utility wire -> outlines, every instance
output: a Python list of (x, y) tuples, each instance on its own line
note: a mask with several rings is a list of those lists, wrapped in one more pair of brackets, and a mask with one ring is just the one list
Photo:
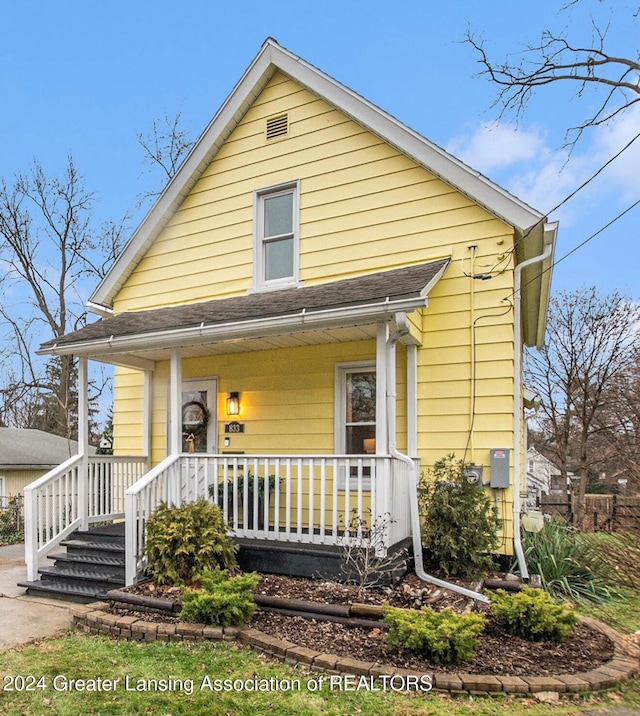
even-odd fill
[[(542, 271), (537, 275), (521, 286), (521, 290), (535, 280), (536, 280), (545, 273), (551, 270), (561, 262), (577, 251), (627, 214), (640, 204), (640, 198), (633, 203), (604, 225), (553, 263), (547, 268)], [(515, 292), (513, 292), (506, 298), (511, 298)]]
[[(614, 161), (631, 146), (634, 142), (640, 138), (640, 131), (631, 140), (606, 162), (593, 174), (563, 199), (559, 203), (546, 213), (546, 218), (559, 209), (589, 184), (598, 176)], [(507, 257), (513, 254), (518, 246), (523, 242), (540, 223), (540, 222), (532, 226), (524, 233), (522, 237), (515, 242), (513, 246), (507, 253)], [(490, 274), (505, 260), (505, 257), (495, 264), (486, 274)], [(506, 265), (496, 276), (507, 270)]]

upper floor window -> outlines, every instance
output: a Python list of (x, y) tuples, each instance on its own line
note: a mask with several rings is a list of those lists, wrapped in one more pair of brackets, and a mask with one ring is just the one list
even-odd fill
[(259, 190), (254, 193), (254, 288), (274, 288), (294, 285), (298, 282), (299, 259), (299, 181), (289, 183)]

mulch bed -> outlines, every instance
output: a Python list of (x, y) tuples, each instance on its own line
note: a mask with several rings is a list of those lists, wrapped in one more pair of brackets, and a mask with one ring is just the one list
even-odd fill
[[(360, 660), (427, 672), (439, 671), (508, 676), (549, 676), (582, 672), (596, 668), (613, 657), (613, 645), (606, 636), (579, 623), (570, 638), (564, 642), (529, 642), (507, 634), (490, 619), (479, 640), (480, 644), (473, 659), (458, 666), (434, 664), (409, 651), (385, 644), (383, 628), (355, 628), (332, 622), (307, 619), (258, 610), (248, 625), (270, 635), (319, 651)], [(271, 596), (335, 604), (363, 603), (378, 604), (387, 601), (394, 606), (415, 608), (426, 605), (435, 610), (450, 608), (457, 612), (473, 610), (484, 612), (486, 607), (455, 593), (424, 584), (412, 574), (393, 587), (362, 590), (347, 585), (274, 575), (262, 575), (255, 592)], [(128, 588), (138, 593), (169, 599), (180, 599), (181, 590), (174, 587), (160, 587), (147, 583)], [(178, 622), (179, 618), (172, 615), (145, 613), (133, 610), (118, 610), (118, 613), (133, 615), (148, 621)]]

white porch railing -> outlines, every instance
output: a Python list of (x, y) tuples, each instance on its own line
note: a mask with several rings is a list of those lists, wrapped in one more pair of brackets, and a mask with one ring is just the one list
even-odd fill
[(39, 559), (47, 554), (75, 529), (87, 527), (89, 523), (119, 519), (124, 517), (125, 494), (128, 487), (140, 479), (147, 469), (147, 458), (140, 457), (103, 456), (99, 455), (85, 456), (75, 455), (37, 480), (24, 488), (25, 526), (25, 557), (28, 581), (36, 580)]
[(312, 544), (339, 545), (350, 538), (363, 546), (367, 544), (369, 530), (384, 530), (383, 543), (387, 547), (411, 535), (408, 480), (413, 478), (410, 467), (388, 456), (320, 455), (267, 455), (245, 456), (221, 455), (182, 455), (167, 458), (127, 490), (125, 511), (126, 533), (126, 583), (133, 583), (143, 567), (145, 523), (161, 502), (178, 505), (204, 498), (221, 507), (224, 517), (237, 537)]

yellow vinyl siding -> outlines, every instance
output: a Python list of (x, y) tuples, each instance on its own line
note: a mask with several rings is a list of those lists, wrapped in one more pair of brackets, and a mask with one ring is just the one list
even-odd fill
[(143, 455), (143, 399), (144, 373), (116, 366), (114, 378), (114, 416), (113, 420), (114, 436), (114, 455)]
[[(508, 237), (507, 227), (405, 156), (281, 74), (276, 74), (243, 118), (121, 290), (115, 304), (116, 312), (144, 309), (244, 293), (253, 283), (253, 190), (295, 179), (301, 180), (300, 212), (301, 280), (309, 284), (417, 262), (449, 254), (453, 245), (465, 247), (484, 238)], [(264, 141), (264, 119), (288, 111), (291, 136), (275, 142)]]
[[(305, 286), (450, 256), (452, 264), (430, 293), (428, 307), (409, 316), (412, 335), (422, 342), (418, 349), (418, 449), (422, 471), (451, 451), (488, 469), (490, 447), (513, 447), (514, 362), (512, 229), (401, 153), (280, 73), (276, 72), (118, 293), (114, 311), (141, 310), (245, 294), (253, 285), (253, 191), (284, 182), (300, 180), (300, 278)], [(250, 453), (333, 453), (335, 362), (375, 359), (375, 340), (268, 350), (183, 360), (183, 378), (210, 377), (218, 378), (218, 445), (223, 449), (226, 393), (240, 390), (245, 434), (232, 435), (229, 450)], [(116, 381), (115, 435), (118, 453), (135, 453), (140, 449), (142, 425), (142, 373), (118, 370)], [(168, 365), (160, 363), (153, 379), (152, 461), (156, 463), (166, 455)], [(398, 347), (398, 447), (406, 450), (406, 352)], [(265, 119), (287, 111), (291, 131), (287, 138), (272, 142), (264, 140)], [(481, 282), (469, 276), (491, 270), (493, 278)], [(499, 504), (511, 504), (510, 490), (498, 493)]]

